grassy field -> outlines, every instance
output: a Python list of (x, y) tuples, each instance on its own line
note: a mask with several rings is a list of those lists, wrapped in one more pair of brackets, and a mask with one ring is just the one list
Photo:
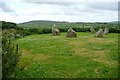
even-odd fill
[[(15, 69), (15, 74), (16, 77), (31, 78), (117, 78), (118, 76), (118, 34), (112, 33), (108, 34), (110, 35), (105, 35), (105, 38), (100, 38), (94, 37), (94, 34), (85, 32), (79, 32), (77, 33), (78, 37), (76, 38), (67, 38), (65, 37), (66, 33), (61, 33), (61, 35), (59, 36), (52, 36), (51, 34), (47, 34), (33, 35), (27, 36), (23, 38), (15, 40), (14, 42), (18, 44), (20, 49), (21, 55), (19, 59), (19, 61)], [(14, 74), (13, 75), (10, 76), (13, 76)]]

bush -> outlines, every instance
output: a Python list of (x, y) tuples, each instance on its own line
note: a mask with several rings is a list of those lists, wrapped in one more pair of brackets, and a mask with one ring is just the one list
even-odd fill
[(67, 27), (62, 27), (64, 28), (61, 27), (59, 28), (60, 32), (67, 32), (69, 28)]
[(44, 34), (48, 33), (52, 33), (51, 29), (49, 28), (43, 28), (43, 33), (46, 33)]
[(110, 31), (108, 32), (113, 33), (120, 33), (120, 29), (116, 28), (110, 28)]
[(18, 28), (17, 24), (10, 22), (1, 21), (2, 23), (2, 29), (7, 29), (14, 28)]
[(15, 67), (18, 61), (19, 54), (18, 53), (18, 45), (15, 45), (11, 44), (11, 41), (5, 38), (3, 38), (2, 41), (2, 72), (3, 78), (5, 78), (9, 76), (11, 73), (12, 75), (13, 70), (14, 72), (14, 67)]
[(77, 32), (89, 32), (90, 30), (90, 28), (72, 28)]

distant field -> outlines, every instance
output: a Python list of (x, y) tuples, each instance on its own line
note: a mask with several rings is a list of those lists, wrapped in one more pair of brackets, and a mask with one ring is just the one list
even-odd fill
[(19, 61), (15, 69), (15, 71), (16, 77), (29, 78), (117, 78), (118, 76), (118, 34), (113, 33), (109, 33), (111, 34), (105, 36), (105, 38), (98, 38), (93, 36), (95, 35), (90, 33), (84, 32), (79, 32), (77, 33), (78, 37), (76, 38), (67, 38), (65, 37), (66, 33), (63, 33), (59, 36), (52, 36), (51, 34), (47, 34), (33, 35), (27, 36), (23, 38), (15, 40), (14, 42), (18, 44), (20, 49), (21, 55), (19, 59)]
[(93, 23), (85, 22), (75, 22), (77, 23), (73, 22), (75, 23), (71, 22), (64, 22), (54, 21), (50, 21), (38, 20), (34, 20), (36, 21), (31, 21), (18, 24), (18, 26), (25, 28), (39, 28), (52, 27), (54, 23), (55, 25), (56, 23), (56, 27), (63, 27), (61, 28), (66, 27), (71, 27), (69, 26), (74, 27), (83, 27), (88, 28), (92, 27), (96, 28), (101, 26), (102, 27), (107, 27), (105, 26), (114, 27), (118, 27), (118, 24), (114, 23), (110, 24), (112, 23), (103, 23), (97, 22)]

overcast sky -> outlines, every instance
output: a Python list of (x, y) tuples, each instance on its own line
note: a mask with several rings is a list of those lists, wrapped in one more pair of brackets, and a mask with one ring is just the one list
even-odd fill
[(50, 1), (46, 0), (32, 0), (34, 1), (28, 0), (10, 0), (8, 1), (4, 0), (0, 0), (0, 20), (12, 22), (19, 23), (25, 22), (33, 20), (48, 20), (57, 21), (61, 21), (80, 22), (102, 22), (117, 21), (118, 19), (118, 0), (102, 0), (98, 1), (92, 0), (91, 1), (87, 0), (88, 1), (84, 0), (80, 1), (76, 0), (57, 1), (53, 0)]

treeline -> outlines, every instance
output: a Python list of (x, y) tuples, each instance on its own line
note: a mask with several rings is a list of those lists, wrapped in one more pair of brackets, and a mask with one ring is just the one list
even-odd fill
[[(1, 21), (3, 22), (2, 25), (3, 33), (3, 37), (6, 37), (14, 39), (21, 37), (22, 37), (33, 34), (43, 34), (52, 33), (52, 32), (51, 28), (53, 27), (47, 27), (33, 28), (25, 28), (19, 27), (14, 23)], [(81, 27), (75, 26), (77, 27), (73, 26), (70, 26), (77, 32), (90, 32), (90, 27)], [(117, 27), (110, 27), (110, 31), (108, 32), (113, 33), (120, 33), (120, 29)], [(68, 32), (66, 31), (70, 28), (68, 27), (60, 27), (56, 26), (60, 31), (61, 32)], [(98, 31), (100, 27), (92, 27), (97, 31)], [(105, 23), (104, 26), (101, 26), (103, 30), (105, 29)], [(109, 25), (107, 24), (106, 24), (107, 27)]]
[(0, 21), (1, 25), (0, 26), (2, 29), (22, 29), (22, 28), (17, 26), (17, 24), (10, 22)]
[[(26, 35), (37, 34), (41, 34), (52, 33), (52, 32), (51, 28), (33, 28), (29, 29), (24, 29), (23, 32), (24, 37)], [(90, 28), (83, 28), (73, 27), (73, 29), (77, 32), (90, 32)], [(110, 33), (120, 33), (120, 29), (116, 28), (110, 28), (109, 34)], [(61, 27), (63, 28), (57, 28), (61, 31), (59, 32), (68, 32), (66, 31), (70, 28), (66, 27), (68, 28), (63, 27), (65, 28)], [(98, 28), (93, 28), (98, 31), (100, 29)], [(106, 28), (101, 28), (104, 30)]]

